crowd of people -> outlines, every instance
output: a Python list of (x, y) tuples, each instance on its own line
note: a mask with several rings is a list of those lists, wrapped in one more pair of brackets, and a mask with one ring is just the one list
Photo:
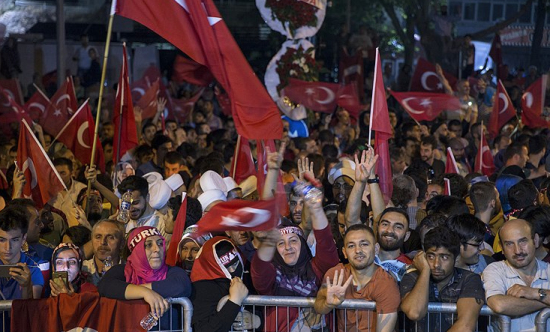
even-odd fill
[[(491, 99), (495, 89), (490, 73), (479, 77), (476, 93), (471, 92), (468, 80), (459, 80), (455, 87), (449, 85), (438, 66), (437, 74), (448, 94), (455, 94), (466, 106), (462, 112), (445, 112), (434, 121), (419, 123), (410, 119), (401, 107), (390, 108), (389, 119), (394, 131), (390, 146), (393, 192), (388, 201), (383, 195), (376, 169), (380, 159), (369, 142), (369, 110), (363, 111), (356, 120), (342, 107), (332, 115), (315, 113), (308, 118), (309, 137), (293, 137), (289, 121), (283, 119), (283, 137), (276, 141), (277, 151), (267, 151), (265, 184), (253, 175), (237, 183), (231, 170), (238, 141), (234, 121), (222, 112), (213, 87), (206, 88), (185, 124), (162, 116), (166, 101), (159, 98), (156, 117), (143, 120), (139, 109), (135, 112), (139, 144), (124, 155), (124, 161), (113, 163), (114, 126), (109, 109), (102, 118), (100, 137), (105, 156), (106, 165), (84, 166), (71, 151), (35, 125), (41, 141), (66, 187), (42, 208), (22, 195), (27, 180), (16, 164), (17, 140), (3, 136), (0, 143), (0, 265), (10, 265), (8, 277), (0, 278), (1, 299), (32, 299), (95, 291), (102, 296), (121, 300), (144, 299), (157, 319), (170, 309), (167, 297), (190, 297), (194, 308), (192, 326), (195, 331), (227, 331), (234, 328), (274, 331), (317, 331), (331, 327), (333, 318), (339, 331), (352, 330), (368, 331), (421, 330), (463, 331), (486, 330), (478, 325), (479, 312), (485, 303), (497, 314), (512, 316), (512, 331), (533, 331), (536, 313), (550, 304), (549, 266), (550, 212), (548, 140), (549, 128), (527, 128), (515, 119), (504, 126), (498, 136), (490, 137), (483, 123), (493, 111)], [(200, 234), (196, 224), (222, 201), (272, 199), (280, 174), (288, 202), (276, 228), (263, 231), (230, 231)], [(260, 313), (241, 308), (247, 295), (315, 297), (314, 308), (270, 307)], [(489, 177), (473, 168), (482, 133), (488, 137), (497, 170)], [(79, 64), (79, 75), (87, 75), (97, 56), (84, 39), (82, 48), (74, 55)], [(376, 302), (376, 310), (339, 310), (327, 316), (346, 299), (362, 299)], [(322, 200), (315, 200), (296, 189), (296, 184), (313, 178), (322, 184)], [(456, 315), (436, 315), (428, 312), (428, 302), (457, 303)], [(132, 196), (128, 222), (119, 221), (120, 199), (126, 192)], [(445, 173), (446, 149), (451, 148), (459, 173)], [(184, 235), (172, 242), (181, 208), (185, 216)], [(189, 84), (170, 85), (176, 97), (190, 92)], [(171, 246), (177, 246), (175, 263), (166, 260)], [(258, 161), (257, 142), (250, 141), (251, 156)], [(529, 85), (520, 78), (522, 85), (507, 86), (522, 90)], [(81, 61), (88, 54), (91, 64)], [(406, 318), (398, 321), (400, 310)]]

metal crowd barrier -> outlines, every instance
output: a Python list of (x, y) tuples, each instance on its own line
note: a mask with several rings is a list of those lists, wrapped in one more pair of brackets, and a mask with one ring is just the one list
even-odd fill
[(545, 308), (540, 311), (537, 315), (535, 319), (535, 323), (536, 331), (539, 332), (541, 331), (546, 332), (547, 330), (547, 322), (550, 317), (550, 308)]
[[(163, 332), (192, 332), (191, 324), (193, 312), (193, 307), (191, 301), (187, 298), (173, 298), (167, 299), (172, 307), (163, 317), (157, 326), (150, 331)], [(265, 321), (267, 307), (282, 307), (287, 308), (287, 313), (289, 308), (313, 308), (316, 298), (263, 296), (251, 295), (244, 300), (243, 305), (252, 315), (263, 315), (262, 326)], [(357, 300), (345, 300), (341, 305), (332, 311), (333, 315), (336, 310), (359, 310), (376, 311), (376, 303), (371, 301)], [(480, 313), (480, 317), (488, 317), (488, 324), (494, 323), (494, 317), (497, 317), (498, 324), (501, 332), (510, 332), (511, 322), (509, 317), (496, 315), (489, 307), (483, 306)], [(456, 304), (448, 303), (429, 303), (428, 308), (428, 314), (450, 315), (454, 316), (457, 313)], [(536, 321), (536, 331), (546, 331), (547, 319), (550, 318), (550, 308), (542, 310), (537, 316)], [(7, 313), (11, 310), (12, 300), (7, 301), (0, 301), (0, 310), (5, 318)], [(327, 319), (327, 325), (318, 331), (337, 331), (336, 320), (332, 319), (330, 323)], [(397, 321), (396, 331), (405, 331), (404, 325), (399, 324), (404, 322)], [(479, 325), (476, 331), (491, 331), (490, 327)], [(261, 331), (261, 329), (252, 327), (247, 331)], [(245, 327), (233, 331), (246, 331)], [(429, 320), (427, 331), (438, 331), (430, 329)], [(3, 326), (2, 331), (6, 331), (5, 326)], [(417, 328), (413, 327), (414, 332)]]

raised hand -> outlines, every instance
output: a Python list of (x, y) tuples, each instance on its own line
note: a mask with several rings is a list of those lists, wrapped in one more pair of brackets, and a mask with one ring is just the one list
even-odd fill
[(328, 276), (326, 279), (327, 286), (327, 290), (326, 301), (327, 305), (335, 307), (341, 304), (345, 300), (345, 296), (346, 290), (350, 285), (353, 279), (351, 274), (344, 284), (344, 280), (343, 282), (344, 276), (344, 269), (341, 269), (340, 272), (336, 269), (332, 285)]
[(299, 180), (302, 181), (307, 181), (305, 177), (307, 173), (311, 178), (315, 178), (315, 176), (313, 171), (313, 167), (314, 163), (312, 162), (310, 163), (308, 158), (307, 157), (303, 157), (303, 158), (298, 159), (297, 166), (298, 166)]
[(374, 175), (375, 166), (379, 156), (374, 154), (374, 150), (370, 146), (367, 150), (363, 150), (361, 156), (361, 160), (359, 161), (358, 157), (359, 156), (355, 155), (355, 165), (356, 163), (355, 172), (355, 180), (360, 182), (365, 183), (369, 177)]
[(266, 152), (267, 158), (266, 158), (268, 169), (269, 170), (279, 170), (281, 166), (283, 160), (284, 152), (286, 148), (286, 146), (285, 142), (281, 142), (281, 144), (278, 152), (271, 152), (269, 147), (266, 146)]
[(419, 251), (416, 255), (413, 260), (413, 263), (417, 270), (421, 273), (421, 272), (426, 270), (430, 271), (430, 267), (424, 251)]

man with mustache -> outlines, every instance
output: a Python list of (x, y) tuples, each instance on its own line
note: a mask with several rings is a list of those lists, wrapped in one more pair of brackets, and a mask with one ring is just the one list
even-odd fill
[(501, 261), (490, 264), (483, 272), (483, 280), (486, 291), (487, 304), (495, 313), (512, 316), (511, 331), (534, 331), (535, 325), (535, 318), (540, 310), (550, 305), (550, 299), (548, 295), (550, 287), (550, 268), (548, 264), (536, 258), (535, 253), (535, 246), (540, 240), (533, 227), (528, 221), (521, 219), (514, 219), (506, 222), (499, 231), (500, 240), (506, 261)]
[(115, 265), (122, 263), (120, 255), (121, 251), (124, 246), (124, 229), (123, 225), (115, 220), (104, 219), (99, 221), (93, 226), (92, 231), (91, 239), (93, 250), (93, 256), (91, 259), (83, 261), (82, 271), (88, 273), (88, 282), (93, 283), (96, 287), (104, 273), (110, 268), (109, 264), (105, 265), (110, 259), (110, 264)]
[[(402, 298), (401, 309), (409, 319), (417, 323), (410, 326), (410, 331), (450, 331), (454, 332), (475, 331), (477, 319), (484, 302), (484, 291), (480, 276), (472, 272), (455, 267), (455, 261), (460, 253), (460, 237), (445, 226), (438, 226), (427, 232), (424, 239), (424, 251), (420, 251), (414, 258), (414, 265), (417, 269), (406, 274), (401, 281), (400, 288)], [(431, 314), (427, 312), (428, 302), (457, 303), (457, 314)]]

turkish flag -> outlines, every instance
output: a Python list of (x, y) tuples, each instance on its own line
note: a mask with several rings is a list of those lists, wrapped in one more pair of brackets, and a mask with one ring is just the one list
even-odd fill
[(411, 117), (417, 121), (432, 121), (436, 118), (445, 110), (460, 110), (461, 104), (457, 97), (441, 93), (417, 92), (395, 92), (390, 90), (391, 95), (395, 98)]
[(451, 189), (450, 180), (448, 178), (444, 178), (444, 193), (443, 195), (447, 196), (451, 196)]
[(179, 243), (182, 237), (185, 230), (186, 219), (187, 205), (187, 194), (182, 192), (182, 203), (180, 207), (176, 218), (174, 221), (174, 227), (171, 239), (166, 254), (166, 264), (172, 266), (176, 266), (178, 259), (178, 255), (177, 255)]
[(309, 82), (290, 78), (289, 83), (281, 92), (281, 96), (285, 96), (295, 103), (298, 103), (312, 110), (331, 114), (335, 110), (337, 103), (336, 97), (339, 89), (339, 85), (334, 83), (314, 82)]
[(1, 79), (0, 82), (0, 87), (4, 89), (8, 95), (10, 95), (18, 105), (23, 105), (24, 101), (23, 96), (19, 82), (17, 79)]
[(29, 115), (13, 98), (11, 94), (6, 90), (0, 87), (0, 112), (1, 116), (0, 119), (0, 123), (10, 123), (19, 122), (23, 119), (32, 124), (32, 120)]
[(137, 105), (142, 109), (142, 118), (145, 119), (153, 118), (157, 114), (157, 109), (159, 90), (159, 80), (157, 79), (146, 91), (144, 95), (137, 101)]
[[(128, 69), (126, 47), (127, 46), (123, 45), (123, 58), (120, 77), (118, 84), (115, 104), (113, 114), (114, 112), (113, 124), (114, 122), (113, 157), (113, 161), (115, 165), (118, 163), (118, 158), (122, 157), (127, 151), (137, 146), (138, 144), (138, 139), (136, 126), (130, 90), (129, 88)], [(120, 149), (119, 146), (119, 136), (120, 138)]]
[(116, 13), (136, 21), (150, 28), (188, 55), (192, 59), (202, 65), (207, 66), (217, 80), (228, 94), (232, 105), (232, 113), (237, 131), (240, 135), (250, 139), (280, 139), (282, 135), (282, 123), (278, 108), (252, 70), (237, 45), (212, 0), (180, 1), (118, 0), (115, 9)]
[(146, 91), (150, 88), (151, 84), (147, 77), (142, 77), (142, 78), (131, 83), (130, 87), (132, 100), (135, 104), (136, 103), (145, 95)]
[(351, 118), (358, 120), (360, 111), (364, 109), (365, 105), (361, 105), (357, 91), (357, 85), (354, 81), (350, 83), (342, 86), (341, 85), (338, 91), (337, 98), (337, 104), (348, 112)]
[[(413, 91), (419, 91), (432, 92), (445, 93), (444, 88), (442, 83), (436, 73), (435, 65), (422, 58), (419, 58), (413, 76), (412, 75), (410, 90)], [(443, 73), (453, 90), (457, 81), (456, 77), (446, 72)]]
[[(87, 99), (60, 132), (56, 139), (64, 144), (68, 149), (72, 151), (76, 158), (85, 165), (91, 164), (91, 157), (94, 134), (95, 123), (91, 113), (90, 107)], [(97, 153), (95, 163), (104, 173), (105, 170), (105, 163), (103, 151), (101, 143), (98, 136), (96, 143), (96, 149)]]
[(202, 65), (194, 61), (184, 57), (178, 54), (174, 60), (173, 69), (172, 80), (179, 84), (183, 82), (187, 82), (195, 85), (202, 86), (207, 86), (214, 81), (214, 78), (208, 67)]
[(17, 154), (17, 167), (25, 174), (26, 182), (23, 191), (24, 197), (32, 199), (40, 210), (50, 199), (54, 197), (61, 191), (66, 189), (65, 185), (50, 160), (46, 153), (34, 135), (27, 122), (24, 119), (21, 123)]
[(74, 95), (74, 88), (72, 88), (72, 80), (67, 78), (62, 86), (58, 90), (51, 99), (51, 103), (50, 104), (39, 121), (44, 130), (51, 135), (55, 137), (57, 136), (63, 127), (78, 108), (76, 98)]
[(223, 113), (227, 116), (231, 116), (231, 101), (228, 96), (226, 92), (218, 85), (216, 85), (214, 89), (214, 92), (219, 105)]
[(542, 112), (544, 105), (548, 75), (542, 75), (540, 78), (528, 87), (522, 97), (522, 121), (526, 126), (534, 128), (539, 127), (550, 127), (550, 122), (542, 118)]
[(175, 118), (181, 125), (190, 121), (190, 116), (193, 110), (196, 103), (202, 94), (205, 88), (201, 88), (192, 96), (188, 99), (183, 98), (179, 99), (172, 99), (173, 111)]
[(342, 84), (346, 85), (351, 83), (355, 83), (356, 92), (360, 97), (363, 93), (364, 71), (364, 67), (363, 59), (361, 51), (356, 51), (355, 54), (350, 56), (345, 48), (343, 48), (340, 53), (339, 70), (339, 80)]
[(376, 172), (379, 176), (380, 180), (379, 184), (386, 203), (391, 199), (393, 189), (392, 178), (392, 172), (388, 141), (392, 135), (392, 128), (390, 123), (382, 71), (379, 50), (380, 49), (376, 48), (376, 59), (371, 106), (370, 129), (375, 131), (375, 143), (374, 145), (375, 153), (379, 155), (379, 159), (376, 168)]
[(33, 300), (14, 300), (12, 304), (11, 331), (18, 332), (38, 331), (47, 332), (74, 331), (119, 332), (130, 331), (144, 331), (140, 326), (140, 321), (151, 311), (149, 306), (144, 300), (121, 301), (99, 296), (98, 292), (86, 292), (78, 294), (60, 294), (59, 296)]
[(250, 201), (244, 200), (234, 200), (217, 204), (206, 214), (201, 218), (197, 224), (199, 233), (214, 232), (223, 232), (229, 230), (237, 230), (254, 231), (269, 230), (273, 228), (277, 225), (279, 218), (279, 212), (277, 206), (277, 199), (271, 199), (269, 200)]
[(479, 91), (477, 86), (479, 81), (480, 80), (472, 76), (469, 76), (467, 79), (469, 83), (470, 87), (470, 91), (469, 95), (473, 97), (473, 98), (477, 98)]
[(247, 139), (239, 135), (237, 142), (231, 166), (230, 174), (237, 184), (239, 184), (250, 176), (256, 174), (256, 170), (252, 156), (250, 147), (248, 139)]
[(491, 176), (495, 172), (496, 168), (494, 164), (494, 158), (491, 151), (490, 147), (488, 145), (483, 132), (483, 126), (480, 126), (481, 130), (480, 139), (480, 144), (475, 160), (475, 167), (476, 171), (482, 174), (487, 176)]
[(453, 153), (450, 147), (447, 148), (446, 160), (445, 169), (445, 173), (452, 173), (459, 174), (459, 170)]
[(509, 96), (508, 95), (501, 81), (499, 80), (496, 93), (496, 97), (493, 105), (493, 109), (489, 120), (488, 129), (492, 136), (495, 137), (498, 135), (500, 130), (508, 121), (516, 116), (516, 111)]
[(37, 90), (31, 97), (23, 106), (26, 111), (34, 121), (38, 121), (43, 115), (47, 108), (50, 107), (51, 102), (47, 96), (39, 89), (37, 87)]

